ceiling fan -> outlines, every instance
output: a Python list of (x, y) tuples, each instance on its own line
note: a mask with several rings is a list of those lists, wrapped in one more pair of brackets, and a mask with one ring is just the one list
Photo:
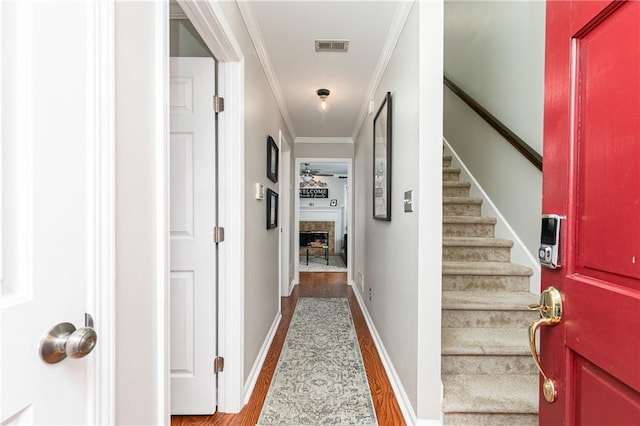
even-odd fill
[(304, 168), (300, 170), (300, 175), (304, 181), (308, 182), (317, 176), (334, 176), (334, 174), (325, 173), (321, 173), (319, 170), (311, 169), (309, 168), (310, 164), (311, 163), (304, 163)]

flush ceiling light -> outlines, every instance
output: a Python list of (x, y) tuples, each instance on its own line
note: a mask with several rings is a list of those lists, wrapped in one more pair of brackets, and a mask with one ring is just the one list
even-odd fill
[(330, 94), (330, 90), (326, 89), (318, 89), (317, 91), (317, 95), (318, 95), (321, 101), (320, 108), (321, 112), (326, 112), (328, 109), (327, 98)]

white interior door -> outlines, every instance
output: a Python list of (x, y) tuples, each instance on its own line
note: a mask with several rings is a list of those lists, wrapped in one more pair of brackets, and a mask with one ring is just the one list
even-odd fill
[(170, 163), (170, 191), (171, 209), (170, 213), (171, 269), (170, 279), (171, 319), (171, 414), (213, 414), (216, 409), (216, 378), (213, 367), (216, 350), (217, 325), (216, 320), (216, 248), (213, 238), (216, 216), (216, 182), (215, 115), (211, 105), (215, 91), (215, 64), (213, 58), (171, 58), (170, 116)]
[(281, 297), (285, 297), (289, 296), (291, 283), (290, 240), (290, 232), (291, 188), (290, 177), (291, 169), (290, 165), (291, 151), (286, 141), (280, 132), (280, 157), (279, 188), (279, 197), (280, 201), (279, 210), (280, 246), (280, 266), (279, 271), (281, 288), (280, 293)]
[[(101, 284), (99, 276), (101, 235), (98, 230), (101, 214), (109, 211), (100, 193), (100, 159), (101, 134), (104, 116), (98, 112), (102, 106), (97, 92), (100, 72), (107, 74), (109, 69), (97, 70), (95, 8), (90, 2), (48, 2), (23, 0), (0, 2), (2, 71), (1, 116), (1, 226), (0, 298), (1, 314), (0, 342), (1, 376), (0, 424), (97, 424), (95, 397), (96, 393), (97, 350), (80, 359), (69, 357), (51, 365), (41, 359), (39, 348), (41, 338), (57, 323), (69, 322), (76, 327), (84, 326), (85, 312), (91, 313), (98, 325), (102, 319), (96, 315), (97, 289)], [(62, 338), (58, 349), (70, 351), (72, 347)]]

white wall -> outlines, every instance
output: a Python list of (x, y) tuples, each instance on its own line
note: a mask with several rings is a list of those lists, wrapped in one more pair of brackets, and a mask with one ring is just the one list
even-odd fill
[[(445, 74), (517, 134), (538, 152), (542, 154), (544, 66), (545, 3), (538, 1), (501, 2), (497, 1), (445, 1)], [(526, 259), (513, 259), (520, 262), (535, 261), (539, 242), (541, 203), (541, 173), (533, 166), (451, 92), (445, 88), (444, 95), (445, 116), (444, 132), (447, 139), (524, 244), (526, 250), (531, 256)]]
[[(233, 2), (220, 2), (224, 15), (244, 54), (245, 84), (244, 90), (245, 156), (245, 275), (244, 291), (245, 297), (244, 340), (244, 376), (246, 380), (256, 360), (270, 328), (279, 312), (279, 238), (277, 229), (266, 230), (266, 200), (255, 200), (255, 183), (261, 183), (266, 187), (278, 192), (278, 184), (273, 182), (266, 177), (266, 144), (268, 134), (278, 141), (279, 129), (286, 129), (274, 97), (241, 16), (237, 4)], [(290, 141), (292, 137), (285, 133), (286, 139)]]
[(168, 83), (168, 29), (162, 25), (167, 15), (166, 3), (158, 2), (115, 2), (116, 122), (116, 296), (116, 363), (115, 380), (116, 402), (116, 424), (149, 425), (165, 424), (169, 420), (168, 407), (163, 404), (168, 398), (168, 366), (162, 363), (165, 340), (165, 326), (158, 302), (167, 299), (164, 293), (166, 278), (168, 229), (165, 214), (164, 177), (168, 176), (168, 169), (163, 161), (166, 157), (165, 149), (168, 132), (157, 132), (164, 125), (168, 126), (168, 105), (164, 96)]
[(344, 189), (348, 179), (341, 179), (336, 176), (319, 176), (318, 179), (327, 184), (326, 188), (328, 189), (328, 198), (300, 198), (300, 207), (324, 207), (322, 208), (331, 207), (330, 203), (332, 199), (337, 199), (337, 207), (344, 207)]
[[(400, 381), (412, 410), (418, 418), (438, 422), (441, 415), (440, 344), (441, 255), (441, 202), (442, 74), (442, 2), (415, 2), (387, 69), (375, 95), (376, 110), (388, 90), (392, 95), (392, 188), (391, 193), (392, 219), (389, 223), (372, 220), (372, 150), (373, 116), (368, 116), (357, 137), (355, 159), (355, 271), (363, 273), (365, 288), (363, 298)], [(403, 197), (406, 190), (413, 190), (414, 213), (403, 212)]]

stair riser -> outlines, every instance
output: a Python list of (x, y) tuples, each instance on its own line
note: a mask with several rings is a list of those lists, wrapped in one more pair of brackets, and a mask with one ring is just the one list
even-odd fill
[(444, 186), (443, 189), (443, 196), (448, 197), (469, 197), (469, 188), (467, 187), (454, 187)]
[(443, 159), (443, 167), (451, 167), (451, 161), (453, 160), (449, 159)]
[(476, 262), (481, 261), (504, 262), (510, 262), (510, 248), (506, 247), (479, 247), (453, 246), (443, 246), (443, 261), (463, 261)]
[(527, 328), (530, 323), (538, 318), (534, 313), (528, 310), (518, 311), (472, 310), (455, 310), (443, 309), (442, 314), (442, 327), (455, 328), (522, 328), (524, 334)]
[(460, 171), (443, 171), (443, 181), (459, 181)]
[(528, 276), (495, 276), (473, 275), (455, 275), (443, 275), (443, 290), (460, 291), (472, 291), (476, 290), (499, 291), (529, 291), (530, 285)]
[(476, 203), (470, 204), (448, 203), (444, 202), (443, 205), (443, 216), (481, 216), (481, 205)]
[(488, 224), (463, 224), (457, 223), (453, 224), (447, 223), (443, 223), (443, 237), (494, 237), (494, 225)]
[(516, 426), (538, 426), (538, 414), (513, 414), (461, 413), (444, 413), (444, 425), (449, 426)]
[(528, 374), (537, 375), (538, 371), (532, 359), (531, 355), (443, 355), (441, 368), (444, 375), (459, 375), (463, 374), (478, 375), (482, 374), (489, 375), (511, 375)]

